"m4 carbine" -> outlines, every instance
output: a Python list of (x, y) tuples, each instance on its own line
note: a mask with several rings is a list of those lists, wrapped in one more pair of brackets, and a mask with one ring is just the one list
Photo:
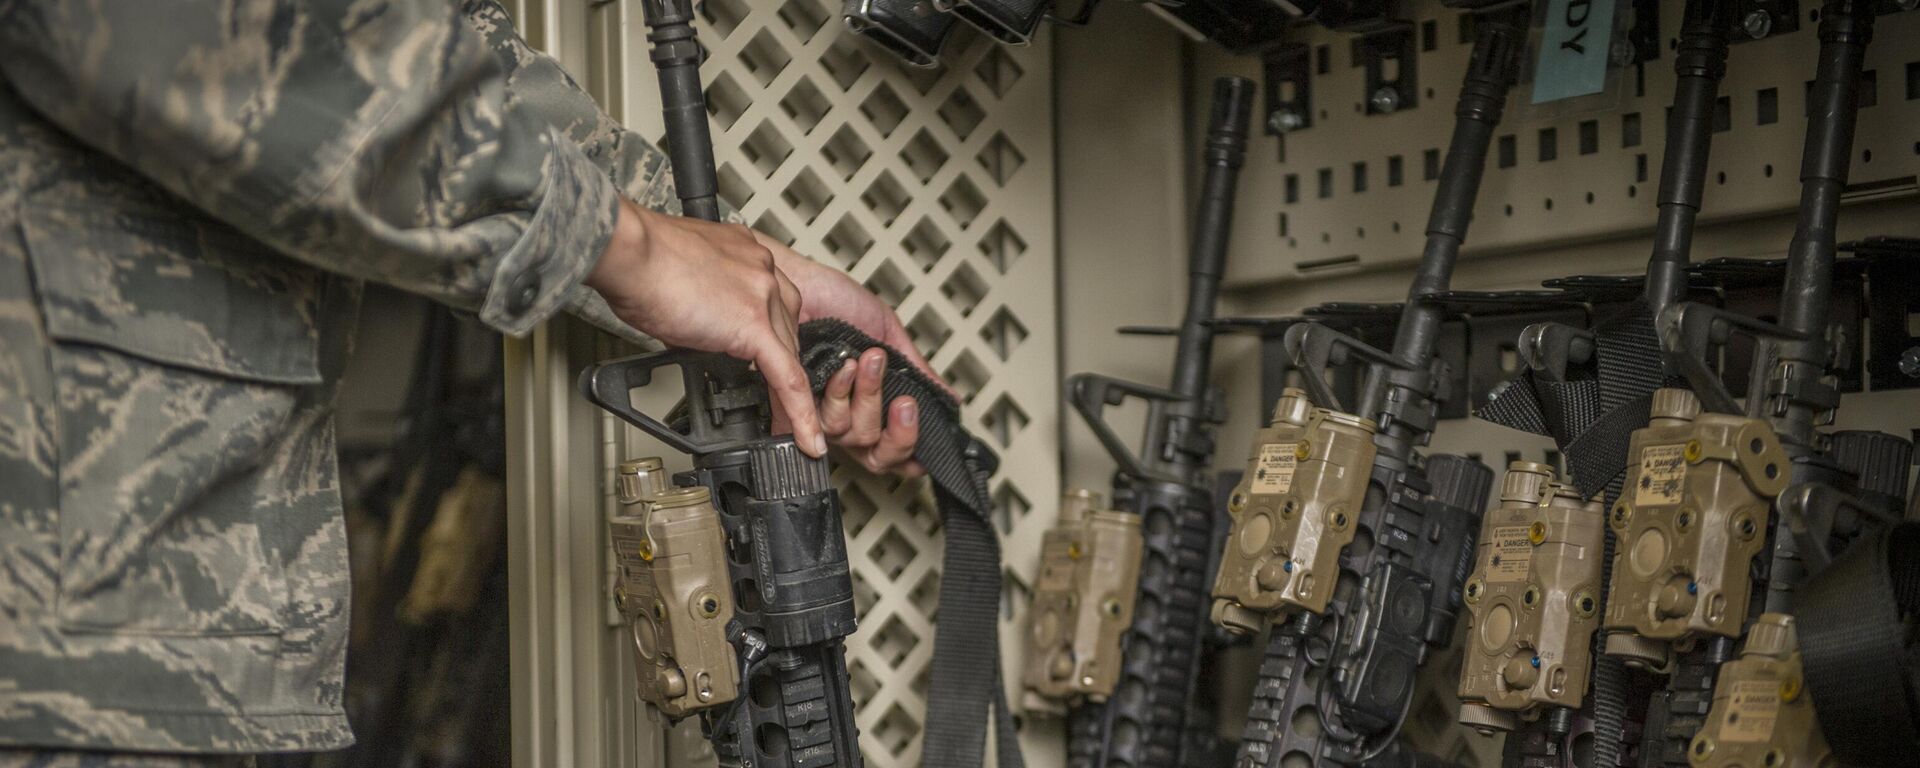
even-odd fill
[[(1286, 343), (1307, 392), (1289, 391), (1277, 404), (1274, 422), (1255, 439), (1244, 478), (1228, 503), (1233, 522), (1214, 590), (1213, 619), (1234, 631), (1251, 632), (1268, 621), (1273, 627), (1236, 764), (1244, 768), (1305, 764), (1407, 764), (1419, 759), (1397, 744), (1398, 730), (1410, 707), (1417, 670), (1432, 650), (1449, 643), (1491, 479), (1491, 471), (1465, 456), (1416, 454), (1435, 426), (1445, 367), (1433, 353), (1444, 309), (1431, 298), (1447, 290), (1479, 186), (1489, 146), (1525, 43), (1525, 4), (1482, 12), (1427, 230), (1427, 242), (1389, 351), (1378, 350), (1323, 324), (1299, 324), (1287, 329)], [(1365, 377), (1354, 408), (1342, 408), (1326, 377), (1330, 365), (1364, 365)]]
[[(1848, 346), (1849, 331), (1829, 318), (1835, 268), (1838, 209), (1850, 165), (1864, 55), (1873, 30), (1873, 3), (1830, 0), (1821, 7), (1819, 63), (1809, 94), (1799, 219), (1788, 253), (1778, 324), (1702, 304), (1677, 303), (1659, 317), (1665, 359), (1693, 388), (1700, 420), (1741, 424), (1739, 441), (1698, 440), (1670, 446), (1656, 423), (1636, 434), (1628, 461), (1628, 485), (1673, 473), (1688, 496), (1677, 510), (1622, 501), (1615, 506), (1623, 553), (1615, 568), (1615, 595), (1655, 596), (1644, 611), (1625, 604), (1617, 622), (1610, 606), (1608, 625), (1627, 632), (1609, 638), (1609, 646), (1641, 658), (1658, 658), (1647, 640), (1692, 640), (1698, 650), (1677, 653), (1668, 695), (1654, 701), (1643, 754), (1673, 765), (1730, 765), (1757, 758), (1782, 765), (1885, 760), (1886, 734), (1913, 729), (1909, 718), (1880, 715), (1852, 704), (1855, 697), (1908, 696), (1903, 673), (1863, 679), (1878, 692), (1832, 681), (1855, 679), (1843, 670), (1865, 660), (1844, 657), (1860, 631), (1849, 621), (1792, 622), (1785, 614), (1835, 616), (1835, 602), (1852, 600), (1829, 589), (1795, 597), (1810, 575), (1831, 560), (1830, 549), (1880, 523), (1861, 543), (1870, 550), (1886, 546), (1912, 446), (1897, 436), (1868, 432), (1818, 433), (1816, 426), (1829, 423), (1841, 397), (1835, 377), (1828, 375)], [(1770, 683), (1782, 692), (1801, 684), (1803, 646), (1807, 689), (1821, 729), (1795, 729), (1791, 707), (1769, 723), (1734, 726), (1751, 689)], [(1710, 495), (1687, 507), (1699, 471), (1730, 461), (1740, 465), (1748, 487), (1767, 494), (1768, 506), (1744, 505), (1721, 515)], [(1743, 405), (1709, 363), (1733, 336), (1750, 336), (1757, 347)], [(1720, 569), (1699, 569), (1689, 557), (1691, 538), (1725, 541), (1742, 556)], [(1625, 557), (1653, 535), (1671, 539), (1684, 522), (1701, 527), (1663, 557)], [(1675, 473), (1657, 458), (1676, 449), (1685, 463)], [(1733, 640), (1747, 637), (1741, 659), (1731, 662)], [(1868, 616), (1895, 606), (1859, 606)], [(1739, 749), (1736, 741), (1759, 742), (1753, 749)], [(1666, 629), (1670, 623), (1685, 624), (1681, 634)], [(1724, 517), (1732, 527), (1706, 527)]]
[[(1199, 680), (1208, 639), (1202, 614), (1220, 527), (1213, 509), (1214, 426), (1223, 420), (1222, 394), (1206, 384), (1214, 332), (1211, 323), (1226, 257), (1238, 172), (1244, 159), (1255, 88), (1238, 76), (1216, 79), (1204, 155), (1205, 169), (1189, 255), (1189, 292), (1177, 344), (1171, 385), (1164, 389), (1084, 372), (1069, 380), (1071, 402), (1118, 464), (1112, 492), (1117, 512), (1082, 509), (1097, 504), (1097, 495), (1069, 492), (1058, 529), (1049, 535), (1042, 587), (1037, 591), (1026, 683), (1031, 699), (1071, 706), (1069, 766), (1179, 766), (1207, 764), (1215, 750), (1210, 703), (1202, 701)], [(1146, 434), (1137, 456), (1108, 423), (1105, 410), (1133, 397), (1148, 403)], [(1127, 536), (1145, 538), (1128, 549)], [(1055, 631), (1077, 625), (1082, 631)]]
[[(842, 640), (855, 629), (853, 594), (837, 493), (829, 483), (827, 463), (802, 454), (791, 436), (768, 436), (767, 386), (747, 363), (717, 354), (672, 349), (593, 365), (581, 375), (581, 389), (589, 400), (694, 458), (694, 470), (674, 478), (682, 487), (669, 489), (655, 459), (624, 464), (621, 495), (627, 511), (611, 524), (621, 572), (621, 607), (633, 622), (641, 697), (673, 718), (700, 713), (723, 764), (762, 766), (862, 766)], [(712, 146), (698, 72), (702, 51), (695, 38), (691, 0), (648, 0), (641, 4), (661, 87), (669, 157), (683, 214), (712, 221), (720, 220)], [(649, 385), (657, 369), (678, 366), (683, 381), (685, 433), (631, 405), (631, 389)]]
[[(1527, 328), (1517, 345), (1530, 368), (1477, 415), (1496, 423), (1552, 436), (1568, 460), (1572, 498), (1600, 500), (1602, 511), (1619, 496), (1629, 432), (1646, 424), (1654, 390), (1665, 383), (1653, 320), (1665, 307), (1687, 300), (1689, 249), (1706, 179), (1718, 87), (1725, 73), (1731, 10), (1729, 0), (1687, 0), (1675, 55), (1676, 80), (1663, 160), (1655, 238), (1641, 299), (1589, 331), (1549, 322)], [(1541, 650), (1541, 633), (1566, 615), (1520, 621), (1519, 630), (1495, 647), (1483, 632), (1470, 635), (1467, 667), (1462, 674), (1463, 720), (1483, 729), (1516, 730), (1507, 737), (1506, 765), (1538, 768), (1572, 766), (1574, 721), (1585, 721), (1592, 733), (1592, 765), (1613, 767), (1630, 753), (1636, 703), (1632, 689), (1650, 686), (1625, 667), (1619, 657), (1596, 654), (1601, 639), (1585, 611), (1571, 617), (1592, 636), (1563, 644), (1558, 654), (1536, 654), (1583, 681), (1588, 675), (1572, 668), (1591, 664), (1592, 699), (1588, 701), (1586, 686), (1518, 700), (1504, 691), (1529, 688), (1504, 675), (1489, 677), (1473, 663)], [(1601, 604), (1607, 604), (1615, 547), (1614, 536), (1601, 528), (1599, 570), (1592, 588)], [(1473, 602), (1474, 623), (1506, 621), (1495, 600)], [(1554, 576), (1574, 576), (1567, 571), (1544, 571), (1528, 576), (1531, 589), (1552, 591)]]

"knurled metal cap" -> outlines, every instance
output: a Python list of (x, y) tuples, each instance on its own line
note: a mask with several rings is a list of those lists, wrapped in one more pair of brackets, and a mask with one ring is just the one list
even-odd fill
[(1650, 417), (1655, 418), (1665, 418), (1692, 421), (1701, 411), (1701, 406), (1697, 397), (1692, 391), (1680, 388), (1660, 388), (1653, 393), (1650, 406)]
[(1616, 631), (1608, 633), (1603, 647), (1606, 654), (1623, 658), (1628, 665), (1644, 668), (1658, 672), (1666, 669), (1672, 659), (1670, 647), (1664, 642), (1650, 639), (1627, 632)]
[(650, 500), (656, 509), (676, 509), (710, 503), (712, 495), (706, 486), (688, 486), (669, 489), (662, 493), (654, 496)]
[(1061, 522), (1076, 522), (1085, 518), (1088, 512), (1103, 506), (1103, 498), (1099, 493), (1083, 488), (1071, 488), (1062, 495), (1058, 518)]
[(1797, 650), (1797, 632), (1791, 615), (1779, 613), (1763, 613), (1754, 621), (1741, 652), (1742, 656), (1763, 656), (1777, 658), (1785, 658)]
[(1276, 424), (1281, 423), (1304, 424), (1313, 406), (1304, 390), (1293, 387), (1283, 388), (1282, 396), (1276, 401), (1272, 421)]
[(1372, 434), (1377, 431), (1377, 422), (1357, 415), (1333, 411), (1325, 411), (1325, 418), (1329, 421), (1342, 424), (1360, 429)]
[(619, 463), (616, 473), (616, 487), (618, 499), (622, 504), (633, 504), (668, 490), (670, 486), (662, 459), (656, 457), (644, 457)]
[(1515, 728), (1516, 719), (1513, 713), (1497, 709), (1479, 702), (1462, 702), (1458, 720), (1462, 724), (1480, 731), (1510, 731)]
[(659, 470), (664, 467), (663, 459), (657, 457), (643, 457), (626, 461), (619, 463), (619, 471), (623, 474), (634, 474), (644, 471)]
[(1554, 479), (1554, 469), (1548, 465), (1524, 461), (1515, 461), (1510, 463), (1508, 470), (1503, 479), (1500, 498), (1504, 502), (1536, 503), (1552, 493), (1547, 488)]

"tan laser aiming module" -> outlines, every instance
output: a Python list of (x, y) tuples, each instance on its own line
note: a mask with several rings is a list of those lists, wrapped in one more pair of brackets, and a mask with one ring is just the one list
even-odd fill
[(1805, 687), (1794, 619), (1786, 614), (1761, 613), (1750, 630), (1739, 657), (1720, 666), (1708, 719), (1687, 747), (1689, 763), (1700, 768), (1762, 767), (1767, 768), (1829, 768), (1838, 764), (1825, 739)]
[(1766, 420), (1703, 411), (1691, 391), (1669, 388), (1654, 392), (1649, 425), (1633, 433), (1622, 494), (1608, 514), (1618, 542), (1604, 625), (1609, 632), (1605, 652), (1651, 668), (1664, 668), (1671, 658), (1672, 644), (1709, 635), (1738, 636), (1748, 613), (1751, 594), (1750, 568), (1754, 557), (1765, 548), (1772, 502), (1789, 481), (1790, 462)]
[(1324, 612), (1339, 578), (1338, 560), (1343, 548), (1353, 540), (1375, 458), (1374, 423), (1365, 419), (1312, 406), (1303, 391), (1288, 387), (1278, 401), (1271, 425), (1256, 436), (1243, 478), (1229, 499), (1231, 529), (1213, 590), (1212, 621), (1234, 632), (1249, 635), (1295, 611)]
[(1470, 617), (1459, 692), (1463, 702), (1459, 721), (1487, 733), (1514, 729), (1517, 719), (1535, 719), (1551, 706), (1578, 708), (1588, 689), (1592, 639), (1599, 622), (1605, 511), (1601, 502), (1585, 500), (1574, 487), (1557, 482), (1552, 466), (1516, 460), (1505, 475), (1499, 505), (1483, 518), (1475, 570), (1464, 587), (1464, 601)]
[(1133, 618), (1144, 546), (1140, 516), (1101, 509), (1101, 495), (1076, 488), (1063, 495), (1056, 525), (1043, 536), (1041, 568), (1033, 599), (1027, 658), (1023, 674), (1026, 710), (1064, 714), (1068, 704), (1080, 700), (1103, 701), (1112, 695), (1122, 669), (1122, 639)]
[(619, 605), (630, 621), (639, 697), (674, 719), (736, 699), (739, 681), (735, 650), (725, 637), (725, 625), (733, 617), (734, 605), (726, 570), (726, 541), (719, 514), (706, 487), (670, 488), (659, 458), (650, 458), (622, 463), (617, 480), (623, 511), (609, 522), (619, 571)]

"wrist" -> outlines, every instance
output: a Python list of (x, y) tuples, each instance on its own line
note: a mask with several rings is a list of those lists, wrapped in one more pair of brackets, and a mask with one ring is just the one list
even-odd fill
[(771, 247), (769, 249), (774, 259), (774, 266), (797, 283), (801, 282), (812, 275), (816, 270), (827, 269), (823, 265), (807, 256), (785, 247)]
[(609, 288), (624, 276), (643, 270), (650, 253), (646, 215), (650, 212), (623, 198), (608, 244), (583, 283), (606, 296)]

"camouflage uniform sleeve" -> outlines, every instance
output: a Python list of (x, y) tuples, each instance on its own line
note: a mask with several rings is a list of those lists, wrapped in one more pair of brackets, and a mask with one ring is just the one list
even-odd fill
[[(648, 209), (676, 214), (680, 211), (666, 155), (653, 143), (604, 112), (596, 101), (570, 77), (555, 59), (532, 48), (518, 33), (508, 12), (494, 0), (465, 0), (462, 11), (493, 47), (507, 73), (508, 89), (524, 106), (569, 137), (595, 165), (605, 172), (625, 197)], [(598, 294), (581, 286), (567, 296), (567, 310), (602, 329), (633, 342), (648, 346), (658, 345), (615, 317)], [(743, 223), (735, 210), (722, 202), (723, 216), (730, 222)]]
[(201, 209), (290, 257), (336, 273), (386, 283), (472, 312), (503, 333), (520, 334), (560, 308), (580, 303), (571, 296), (610, 238), (619, 195), (605, 170), (563, 130), (507, 87), (507, 74), (485, 37), (445, 0), (185, 0), (163, 3), (74, 3), (63, 0), (0, 0), (0, 75), (44, 117)]

